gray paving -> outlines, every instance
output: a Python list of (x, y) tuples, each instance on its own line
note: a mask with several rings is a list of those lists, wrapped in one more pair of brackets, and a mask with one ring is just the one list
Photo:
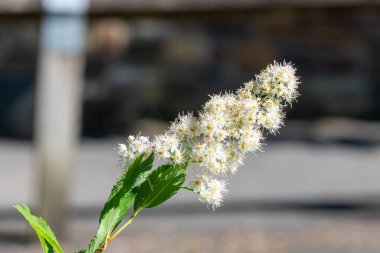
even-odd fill
[[(130, 229), (111, 245), (108, 252), (231, 252), (334, 253), (374, 253), (380, 251), (380, 207), (380, 146), (321, 144), (306, 142), (271, 141), (264, 149), (266, 151), (248, 159), (245, 164), (229, 183), (229, 192), (223, 207), (213, 212), (197, 201), (190, 192), (182, 192), (165, 205), (155, 210), (148, 210), (140, 216)], [(72, 252), (76, 249), (83, 247), (96, 228), (97, 215), (114, 181), (121, 172), (112, 148), (121, 140), (116, 138), (101, 141), (87, 140), (81, 144), (72, 173), (72, 186), (69, 199), (70, 217), (67, 224), (67, 234), (63, 241), (65, 252)], [(33, 150), (31, 143), (4, 141), (0, 141), (0, 252), (40, 252), (38, 244), (34, 241), (29, 229), (22, 219), (10, 208), (12, 204), (21, 203), (35, 204), (37, 175), (34, 165)]]
[[(270, 142), (264, 148), (264, 152), (257, 154), (246, 159), (245, 164), (236, 175), (231, 177), (228, 186), (230, 192), (226, 198), (226, 202), (233, 201), (309, 201), (342, 199), (359, 201), (371, 199), (380, 196), (380, 146), (368, 147), (327, 144), (320, 145), (306, 142)], [(101, 205), (106, 197), (114, 182), (121, 172), (114, 149), (120, 138), (102, 141), (84, 141), (77, 152), (77, 158), (72, 170), (72, 180), (69, 201), (69, 205), (73, 207), (89, 207)], [(38, 174), (34, 164), (33, 149), (30, 143), (1, 141), (0, 146), (0, 204), (0, 210), (6, 209), (15, 203), (23, 203), (34, 204), (36, 199), (36, 187), (38, 180)], [(182, 193), (170, 202), (174, 204), (181, 203), (195, 203), (196, 201), (191, 193)]]

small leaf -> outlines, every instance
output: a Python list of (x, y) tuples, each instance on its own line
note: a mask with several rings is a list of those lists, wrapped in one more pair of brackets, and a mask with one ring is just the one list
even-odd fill
[(137, 195), (135, 200), (134, 207), (135, 211), (144, 208), (151, 208), (159, 205), (167, 200), (178, 192), (185, 180), (186, 174), (186, 165), (170, 165), (166, 164), (168, 165), (163, 165), (158, 168), (149, 175), (144, 183), (139, 187)]
[(99, 227), (97, 233), (90, 242), (85, 252), (88, 253), (93, 253), (102, 246), (105, 241), (123, 219), (128, 211), (135, 198), (136, 194), (134, 190), (137, 187), (143, 182), (149, 173), (149, 171), (152, 167), (154, 158), (153, 153), (143, 161), (143, 154), (136, 158), (132, 165), (129, 166), (113, 187), (109, 197), (101, 213), (99, 220)]
[(42, 248), (44, 252), (45, 253), (53, 253), (55, 249), (56, 253), (63, 253), (63, 252), (53, 232), (46, 222), (46, 221), (39, 217), (32, 215), (28, 206), (26, 205), (20, 206), (22, 205), (15, 205), (14, 207), (21, 213), (35, 231), (37, 234), (40, 240)]

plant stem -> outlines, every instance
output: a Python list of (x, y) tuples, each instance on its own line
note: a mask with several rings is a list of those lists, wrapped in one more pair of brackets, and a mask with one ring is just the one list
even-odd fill
[[(142, 209), (143, 208), (139, 208), (131, 215), (122, 227), (121, 227), (108, 237), (107, 238), (103, 245), (100, 249), (98, 249), (97, 253), (100, 252), (98, 253), (105, 251), (109, 243), (123, 231), (126, 227), (132, 223), (134, 219)], [(181, 186), (182, 189), (188, 190), (194, 192), (194, 189), (185, 186)], [(149, 183), (150, 185), (150, 182)]]
[(134, 219), (137, 215), (142, 209), (138, 209), (129, 217), (125, 224), (112, 234), (108, 237), (103, 245), (99, 250), (99, 252), (104, 252), (110, 242), (119, 234), (129, 225), (133, 222)]
[(194, 189), (190, 188), (191, 187), (181, 186), (182, 189), (188, 190), (194, 192)]

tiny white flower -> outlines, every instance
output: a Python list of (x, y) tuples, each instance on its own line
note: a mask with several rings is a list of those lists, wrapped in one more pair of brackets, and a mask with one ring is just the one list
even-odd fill
[(261, 125), (265, 128), (269, 130), (272, 134), (277, 132), (277, 130), (281, 127), (283, 123), (282, 120), (282, 116), (280, 112), (276, 110), (272, 110), (268, 112), (261, 115), (260, 120)]
[(202, 183), (205, 185), (199, 192), (199, 200), (206, 203), (210, 206), (211, 206), (214, 211), (216, 208), (221, 206), (223, 201), (224, 195), (227, 191), (226, 186), (226, 182), (222, 180), (220, 180), (213, 178), (203, 178), (204, 182)]
[(157, 136), (153, 143), (153, 149), (156, 154), (159, 158), (163, 158), (165, 159), (170, 157), (170, 155), (169, 151), (165, 145), (163, 140), (162, 135), (158, 136)]
[(174, 134), (181, 140), (185, 138), (191, 138), (196, 135), (195, 134), (195, 130), (194, 128), (196, 123), (196, 119), (194, 117), (190, 112), (189, 114), (181, 115), (177, 118), (175, 122), (173, 123), (172, 124), (170, 128), (170, 132)]
[(198, 177), (194, 178), (191, 182), (190, 180), (189, 186), (193, 188), (195, 192), (199, 192), (204, 191), (204, 190), (206, 186), (206, 184), (204, 180), (200, 177)]
[(224, 130), (222, 129), (217, 130), (214, 134), (215, 140), (219, 141), (217, 142), (222, 142), (224, 140), (228, 137), (228, 133)]
[(179, 141), (176, 136), (166, 133), (167, 134), (156, 136), (156, 137), (153, 144), (153, 148), (157, 155), (162, 158), (171, 158), (179, 148)]
[(204, 105), (205, 112), (206, 111), (210, 113), (219, 113), (225, 110), (226, 106), (226, 101), (225, 101), (223, 96), (221, 95), (213, 95), (209, 98), (211, 99)]
[(139, 136), (132, 141), (130, 143), (132, 150), (136, 152), (137, 154), (141, 154), (145, 152), (147, 152), (150, 147), (150, 145), (148, 137), (143, 136)]
[(175, 164), (180, 164), (183, 160), (183, 155), (180, 150), (176, 150), (173, 155), (172, 159)]
[(119, 156), (123, 158), (125, 157), (127, 152), (128, 152), (127, 146), (124, 144), (118, 144), (118, 146), (117, 151)]

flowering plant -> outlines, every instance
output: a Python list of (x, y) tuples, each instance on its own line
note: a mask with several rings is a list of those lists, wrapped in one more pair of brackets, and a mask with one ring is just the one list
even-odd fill
[[(182, 188), (194, 192), (200, 201), (205, 203), (214, 210), (222, 204), (226, 189), (228, 175), (235, 174), (247, 154), (261, 150), (265, 132), (276, 134), (279, 128), (283, 125), (284, 113), (284, 108), (292, 103), (298, 95), (298, 78), (295, 74), (295, 69), (291, 64), (274, 62), (264, 70), (253, 80), (246, 83), (235, 92), (228, 92), (212, 95), (197, 115), (191, 113), (179, 115), (166, 133), (154, 137), (151, 142), (148, 137), (139, 135), (128, 137), (127, 144), (118, 144), (117, 152), (123, 165), (127, 168), (113, 187), (109, 197), (100, 215), (98, 231), (86, 248), (78, 253), (91, 253), (104, 251), (109, 243), (122, 231), (126, 228), (143, 209), (157, 206), (168, 200)], [(28, 207), (16, 205), (19, 212), (26, 218), (37, 233), (45, 253), (63, 252), (51, 229), (43, 219), (32, 215)], [(123, 220), (133, 203), (132, 214), (123, 225), (116, 229)], [(152, 170), (154, 159), (160, 164), (157, 169)]]

